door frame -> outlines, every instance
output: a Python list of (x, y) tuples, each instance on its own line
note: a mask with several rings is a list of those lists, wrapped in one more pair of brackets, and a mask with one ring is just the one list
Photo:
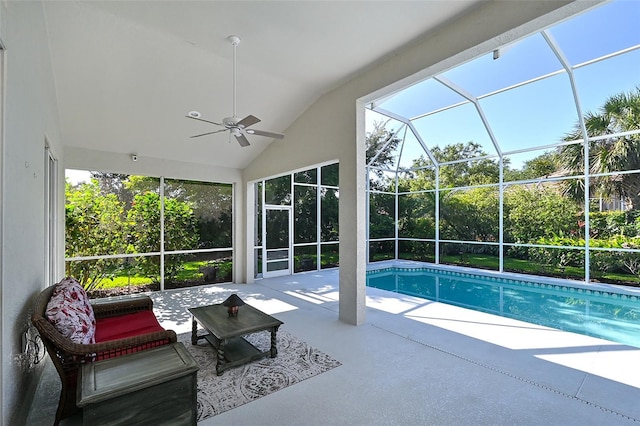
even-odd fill
[[(263, 243), (262, 248), (262, 274), (263, 278), (267, 278), (287, 275), (291, 275), (293, 270), (293, 246), (292, 242), (293, 230), (293, 211), (292, 206), (282, 205), (270, 205), (264, 204), (263, 209), (262, 238)], [(267, 253), (269, 249), (267, 247), (267, 210), (280, 211), (288, 211), (288, 247), (285, 248), (288, 252), (287, 261), (288, 265), (287, 269), (283, 269), (274, 271), (268, 271), (267, 265), (269, 264)], [(272, 262), (281, 261), (284, 259), (280, 259)], [(284, 247), (279, 249), (284, 251)]]

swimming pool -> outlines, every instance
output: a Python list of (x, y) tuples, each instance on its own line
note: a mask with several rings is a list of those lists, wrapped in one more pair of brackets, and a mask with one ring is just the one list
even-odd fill
[(401, 268), (394, 267), (367, 271), (367, 286), (427, 299), (563, 330), (601, 338), (631, 346), (640, 347), (640, 298), (636, 295), (598, 289), (547, 282), (539, 282), (429, 268)]

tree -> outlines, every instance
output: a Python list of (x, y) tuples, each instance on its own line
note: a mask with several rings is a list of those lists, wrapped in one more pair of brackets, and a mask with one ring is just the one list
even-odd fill
[[(93, 256), (124, 253), (127, 245), (125, 224), (123, 220), (124, 212), (124, 207), (115, 194), (102, 194), (97, 179), (93, 179), (89, 182), (74, 186), (67, 181), (66, 185), (65, 224), (65, 257)], [(104, 259), (66, 262), (66, 275), (75, 277), (87, 289), (92, 289), (99, 285), (102, 278), (115, 271), (119, 263), (118, 259)]]
[[(156, 252), (160, 250), (160, 199), (159, 194), (148, 192), (143, 194), (139, 194), (134, 197), (132, 206), (127, 215), (130, 230), (131, 242), (134, 252), (141, 253)], [(195, 218), (192, 210), (188, 203), (181, 202), (175, 199), (165, 199), (164, 206), (164, 250), (169, 251), (193, 248), (197, 244), (198, 238)], [(160, 274), (160, 256), (143, 256), (138, 261), (138, 267), (146, 276), (157, 279)], [(165, 279), (173, 280), (180, 269), (186, 255), (171, 255), (165, 257), (164, 265)]]
[(128, 184), (129, 179), (129, 175), (116, 173), (96, 172), (91, 172), (91, 177), (97, 180), (100, 189), (100, 193), (104, 195), (111, 194), (115, 194), (124, 204), (125, 210), (130, 208), (134, 193), (131, 190)]
[[(458, 143), (447, 145), (443, 148), (437, 146), (431, 149), (434, 158), (440, 163), (444, 163), (464, 159), (469, 160), (440, 166), (439, 173), (439, 182), (440, 188), (451, 188), (487, 184), (497, 184), (499, 180), (499, 164), (494, 160), (488, 159), (474, 160), (487, 155), (479, 144), (470, 141), (465, 143)], [(406, 173), (400, 181), (399, 186), (403, 191), (419, 191), (435, 188), (435, 169), (430, 166), (431, 162), (422, 156), (415, 160), (413, 166), (416, 170)]]
[(510, 187), (504, 192), (504, 238), (506, 242), (523, 243), (534, 243), (541, 238), (550, 238), (556, 236), (570, 236), (579, 237), (579, 222), (584, 220), (584, 214), (580, 215), (580, 209), (574, 201), (562, 195), (557, 188), (551, 187), (529, 185)]
[(462, 191), (457, 190), (441, 192), (440, 211), (440, 223), (441, 231), (440, 238), (445, 239), (493, 242), (498, 241), (499, 237), (499, 200), (497, 188), (482, 187), (480, 188), (473, 188)]
[[(367, 165), (384, 169), (393, 169), (396, 161), (394, 154), (401, 140), (394, 135), (396, 134), (385, 127), (390, 120), (383, 122), (375, 122), (373, 130), (366, 134), (366, 161)], [(375, 168), (370, 171), (375, 175), (369, 178), (370, 184), (370, 188), (376, 190), (388, 190), (391, 183), (386, 179), (383, 171)]]
[(317, 242), (317, 230), (318, 226), (317, 219), (317, 189), (315, 186), (311, 187), (307, 186), (296, 185), (294, 188), (294, 202), (293, 206), (294, 228), (294, 243), (308, 243)]
[(232, 185), (215, 183), (187, 181), (183, 180), (165, 179), (165, 197), (178, 199), (180, 201), (190, 203), (196, 216), (200, 219), (204, 220), (217, 219), (224, 214), (231, 211), (232, 205)]
[(369, 209), (370, 213), (369, 220), (369, 236), (371, 239), (384, 238), (391, 238), (395, 237), (396, 216), (395, 202), (396, 194), (372, 193), (369, 193)]
[(279, 176), (265, 181), (265, 204), (278, 205), (290, 205), (292, 196), (292, 188), (290, 175)]
[(506, 167), (504, 169), (504, 180), (508, 182), (511, 181), (536, 179), (548, 177), (557, 171), (558, 167), (557, 153), (553, 151), (549, 152), (546, 152), (532, 159), (525, 162), (521, 170), (516, 170)]
[[(156, 253), (160, 251), (160, 190), (158, 178), (93, 172), (91, 181), (74, 187), (67, 182), (66, 195), (66, 257), (95, 256), (121, 254)], [(164, 209), (164, 251), (170, 251), (217, 247), (230, 247), (232, 243), (232, 186), (227, 184), (214, 184), (166, 179)], [(77, 277), (87, 289), (96, 288), (104, 277), (121, 273), (124, 266), (121, 259), (100, 259), (94, 260), (67, 262), (67, 274)], [(160, 275), (160, 256), (137, 256), (135, 269), (151, 279), (157, 279)], [(188, 255), (166, 255), (164, 274), (168, 281), (174, 279)]]
[(338, 191), (330, 188), (321, 188), (321, 195), (320, 205), (321, 219), (320, 227), (321, 235), (321, 239), (323, 242), (332, 241), (338, 241), (339, 237), (339, 204)]
[(486, 156), (488, 154), (482, 150), (482, 146), (472, 141), (464, 143), (457, 143), (448, 145), (441, 149), (437, 146), (431, 150), (432, 154), (439, 163), (454, 161), (462, 159), (470, 159), (467, 161), (440, 166), (439, 176), (441, 188), (450, 188), (475, 185), (498, 183), (499, 179), (499, 164), (495, 161), (490, 159), (474, 160), (474, 158)]
[[(640, 86), (630, 92), (617, 94), (608, 98), (597, 112), (589, 112), (585, 114), (584, 119), (587, 134), (589, 138), (605, 136), (605, 138), (589, 142), (589, 170), (591, 174), (606, 173), (615, 173), (610, 175), (590, 178), (590, 193), (608, 198), (615, 195), (625, 198), (630, 204), (632, 209), (640, 208), (640, 173), (616, 173), (617, 172), (640, 169), (640, 134), (617, 136), (607, 136), (640, 129)], [(584, 143), (563, 146), (558, 148), (558, 160), (563, 169), (574, 174), (581, 174), (584, 167)], [(565, 194), (579, 199), (584, 197), (584, 182), (574, 181), (565, 186)], [(584, 135), (579, 124), (563, 139), (569, 141), (583, 139)]]
[(425, 192), (421, 193), (402, 194), (398, 200), (398, 228), (399, 236), (403, 238), (435, 238), (435, 192)]
[[(230, 247), (232, 238), (232, 185), (215, 183), (170, 179), (165, 179), (164, 194), (167, 199), (174, 199), (190, 205), (197, 220), (199, 240), (197, 244), (190, 248), (201, 248)], [(153, 177), (133, 175), (129, 176), (124, 175), (125, 179), (122, 185), (131, 195), (131, 201), (134, 195), (149, 192), (160, 193), (160, 179)], [(130, 206), (131, 202), (126, 205)]]
[(231, 247), (232, 243), (232, 185), (213, 183), (165, 179), (165, 199), (174, 199), (190, 206), (197, 221), (199, 240), (193, 248)]

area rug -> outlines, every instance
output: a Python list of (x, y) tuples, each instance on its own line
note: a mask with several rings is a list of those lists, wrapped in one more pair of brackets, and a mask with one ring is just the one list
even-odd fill
[[(214, 416), (272, 393), (332, 369), (342, 364), (320, 350), (314, 348), (286, 331), (278, 331), (277, 336), (278, 355), (275, 359), (269, 357), (241, 366), (224, 371), (220, 377), (215, 374), (216, 354), (212, 346), (202, 339), (198, 345), (191, 345), (191, 332), (178, 335), (178, 341), (182, 342), (196, 360), (200, 368), (197, 374), (198, 421)], [(247, 340), (259, 349), (266, 351), (270, 346), (270, 333), (264, 332), (246, 336)]]

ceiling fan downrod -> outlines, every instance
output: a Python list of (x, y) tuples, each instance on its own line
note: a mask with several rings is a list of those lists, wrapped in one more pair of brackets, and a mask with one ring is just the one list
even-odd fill
[(236, 112), (236, 49), (239, 44), (241, 40), (239, 36), (235, 35), (231, 35), (227, 38), (233, 47), (233, 116), (234, 120), (237, 117)]

